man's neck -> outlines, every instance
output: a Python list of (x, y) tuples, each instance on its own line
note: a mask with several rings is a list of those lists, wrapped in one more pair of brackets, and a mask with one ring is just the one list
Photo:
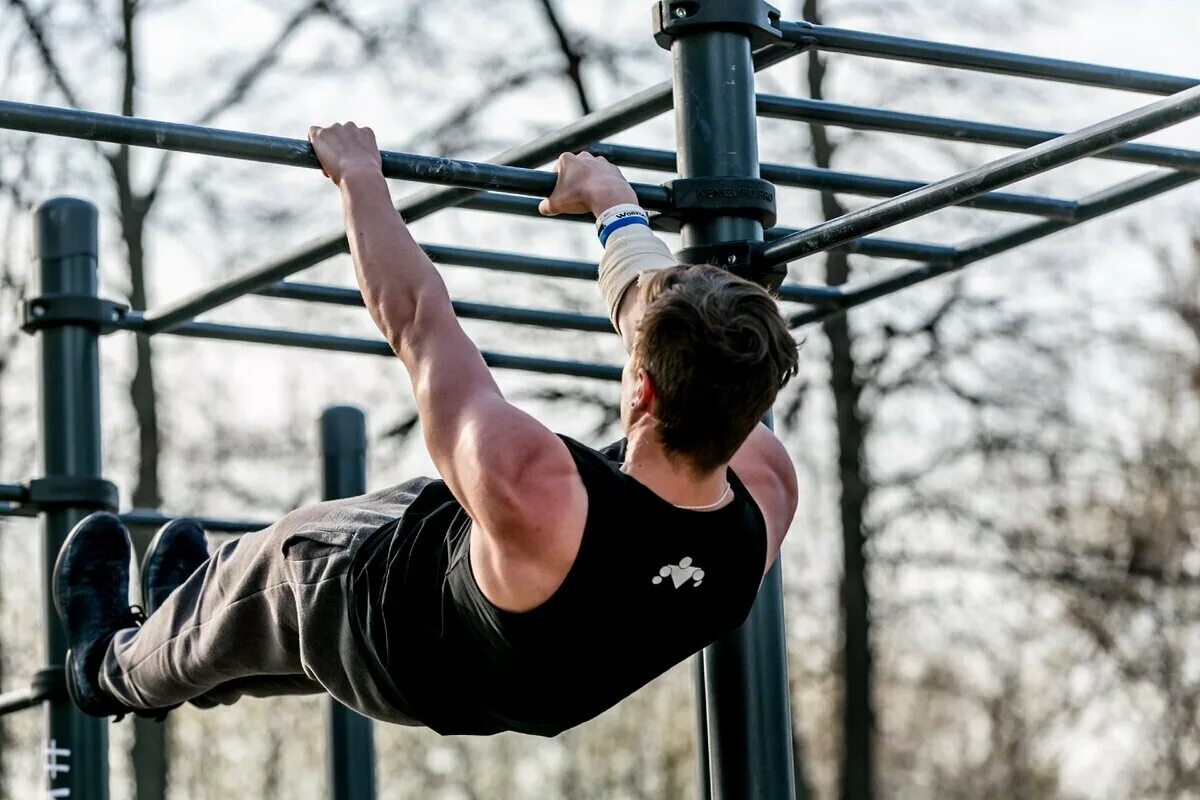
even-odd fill
[(698, 476), (680, 459), (670, 460), (653, 431), (638, 425), (627, 437), (626, 455), (623, 470), (664, 500), (675, 505), (689, 507), (701, 507), (711, 505), (722, 499), (726, 489), (726, 469), (722, 467), (706, 475)]

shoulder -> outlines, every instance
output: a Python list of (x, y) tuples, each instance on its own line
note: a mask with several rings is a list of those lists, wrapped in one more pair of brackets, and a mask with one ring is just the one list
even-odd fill
[(768, 550), (767, 567), (772, 563), (790, 527), (798, 505), (798, 484), (795, 466), (781, 441), (764, 426), (759, 426), (750, 436), (731, 462), (730, 467), (746, 487), (763, 515), (768, 535)]
[(544, 429), (535, 432), (517, 427), (497, 430), (488, 447), (491, 452), (485, 461), (489, 468), (478, 476), (483, 501), (476, 522), (482, 524), (490, 537), (505, 551), (539, 557), (558, 547), (562, 538), (572, 539), (572, 533), (581, 533), (586, 513), (586, 491), (569, 441)]
[(587, 492), (568, 445), (556, 436), (535, 441), (515, 441), (512, 452), (498, 459), (495, 472), (484, 476), (479, 495), (485, 499), (474, 509), (468, 509), (475, 526), (470, 546), (473, 575), (487, 599), (499, 607), (513, 612), (532, 609), (550, 597), (566, 577), (578, 553), (586, 524), (589, 505)]

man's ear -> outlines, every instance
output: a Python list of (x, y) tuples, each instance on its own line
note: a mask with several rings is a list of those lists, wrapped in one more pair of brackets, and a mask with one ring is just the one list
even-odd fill
[(634, 397), (638, 402), (637, 404), (649, 411), (652, 407), (656, 397), (656, 390), (652, 378), (648, 372), (644, 369), (639, 368), (637, 374), (637, 384), (634, 390)]

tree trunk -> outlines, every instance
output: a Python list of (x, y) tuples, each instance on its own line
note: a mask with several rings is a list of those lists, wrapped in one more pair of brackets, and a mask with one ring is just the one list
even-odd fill
[[(867, 579), (865, 509), (871, 493), (864, 456), (864, 446), (869, 420), (861, 405), (862, 386), (858, 378), (851, 331), (845, 315), (837, 315), (822, 326), (829, 345), (830, 389), (834, 397), (837, 432), (840, 519), (842, 530), (844, 563), (840, 597), (843, 656), (843, 747), (840, 786), (841, 800), (871, 800), (874, 788), (872, 674), (872, 659), (870, 643), (869, 590)], [(830, 140), (823, 125), (811, 125), (815, 166), (830, 169), (836, 147)], [(831, 286), (845, 284), (849, 276), (849, 261), (846, 252), (836, 251), (825, 255), (826, 281)], [(825, 63), (814, 50), (808, 54), (808, 80), (810, 97), (822, 100)], [(832, 193), (821, 193), (823, 216), (829, 220), (846, 212)], [(804, 18), (816, 24), (820, 21), (819, 0), (805, 0)]]
[[(138, 508), (158, 508), (161, 504), (159, 477), (159, 428), (150, 336), (137, 335), (136, 340), (136, 368), (130, 387), (130, 395), (138, 431), (138, 454), (137, 475), (132, 502)], [(145, 266), (145, 225), (154, 197), (137, 193), (133, 187), (130, 149), (122, 146), (110, 159), (117, 195), (122, 238), (126, 248), (130, 282), (130, 305), (135, 310), (145, 310), (147, 306)], [(166, 793), (167, 769), (167, 737), (166, 724), (138, 717), (134, 721), (134, 738), (132, 754), (137, 800), (164, 800)], [(137, 10), (136, 0), (122, 0), (122, 51), (124, 66), (122, 114), (136, 117), (135, 96), (137, 77), (135, 25)], [(150, 531), (133, 531), (135, 548), (139, 558), (148, 543)]]

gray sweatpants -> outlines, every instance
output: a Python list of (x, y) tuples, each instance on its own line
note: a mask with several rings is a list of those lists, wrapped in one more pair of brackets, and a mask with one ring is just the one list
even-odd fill
[(403, 514), (424, 482), (420, 480), (359, 497), (321, 503), (295, 510), (269, 528), (224, 543), (140, 628), (123, 630), (116, 635), (102, 660), (100, 687), (121, 702), (137, 710), (165, 709), (188, 701), (202, 707), (233, 703), (242, 696), (259, 697), (326, 692), (359, 713), (385, 722), (418, 724), (384, 699), (362, 660), (350, 626), (346, 579), (353, 555), (369, 533)]

